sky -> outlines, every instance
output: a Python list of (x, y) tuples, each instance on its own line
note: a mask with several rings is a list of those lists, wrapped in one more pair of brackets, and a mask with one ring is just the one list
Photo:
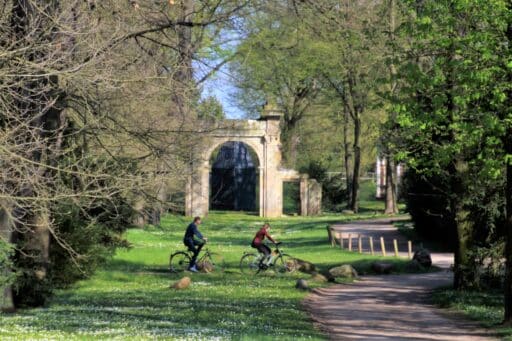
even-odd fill
[(240, 108), (238, 108), (232, 96), (236, 90), (233, 84), (231, 76), (229, 73), (229, 67), (225, 64), (215, 75), (206, 81), (203, 86), (202, 97), (214, 96), (222, 103), (227, 119), (239, 119), (244, 118), (245, 114)]
[[(247, 115), (237, 106), (233, 96), (236, 91), (236, 87), (234, 85), (233, 77), (229, 71), (229, 62), (221, 67), (217, 72), (203, 83), (202, 97), (214, 96), (222, 103), (227, 119), (242, 119)], [(221, 43), (220, 47), (226, 51), (235, 51), (242, 40), (242, 34), (234, 30), (226, 30), (221, 33), (220, 37)], [(205, 73), (211, 71), (204, 65), (215, 65), (221, 62), (221, 58), (203, 62), (195, 62), (194, 69)]]

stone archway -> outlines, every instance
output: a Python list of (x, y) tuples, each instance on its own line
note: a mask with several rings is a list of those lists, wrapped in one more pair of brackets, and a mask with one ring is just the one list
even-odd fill
[(215, 149), (229, 141), (242, 142), (252, 148), (259, 160), (259, 214), (263, 217), (278, 217), (283, 215), (283, 181), (301, 181), (301, 215), (312, 215), (320, 213), (321, 190), (314, 180), (308, 179), (308, 175), (301, 175), (296, 170), (282, 169), (281, 164), (282, 159), (280, 137), (280, 113), (266, 109), (259, 120), (226, 120), (220, 123), (219, 127), (208, 134), (198, 160), (193, 164), (186, 188), (185, 211), (188, 216), (206, 216), (209, 209), (209, 186), (210, 158)]

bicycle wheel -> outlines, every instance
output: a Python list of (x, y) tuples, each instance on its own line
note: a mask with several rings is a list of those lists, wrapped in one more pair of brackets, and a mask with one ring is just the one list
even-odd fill
[(260, 269), (259, 265), (260, 259), (260, 257), (256, 254), (252, 253), (248, 253), (244, 255), (243, 255), (240, 261), (240, 269), (242, 273), (247, 274), (251, 274), (253, 275), (258, 273)]
[(170, 256), (170, 269), (171, 273), (176, 273), (181, 272), (188, 269), (189, 264), (191, 260), (189, 256), (186, 252), (178, 251), (180, 252), (176, 252)]
[(274, 264), (274, 268), (276, 273), (282, 274), (289, 273), (293, 272), (295, 269), (295, 263), (293, 259), (294, 258), (287, 254), (281, 254), (276, 260)]
[(223, 272), (225, 269), (225, 263), (224, 258), (221, 254), (213, 252), (209, 252), (208, 257), (211, 264), (213, 268), (213, 271), (218, 271)]

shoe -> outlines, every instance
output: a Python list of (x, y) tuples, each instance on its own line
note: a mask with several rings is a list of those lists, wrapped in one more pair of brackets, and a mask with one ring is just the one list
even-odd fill
[(188, 270), (188, 271), (196, 273), (200, 271), (196, 268), (195, 264), (194, 266), (190, 267)]

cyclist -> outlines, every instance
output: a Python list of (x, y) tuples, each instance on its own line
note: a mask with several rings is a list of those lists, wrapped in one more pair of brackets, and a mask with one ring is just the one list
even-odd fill
[(270, 225), (269, 223), (265, 223), (261, 229), (257, 232), (251, 244), (251, 247), (255, 248), (259, 251), (258, 252), (264, 255), (264, 257), (259, 264), (263, 264), (265, 261), (270, 259), (270, 257), (271, 251), (269, 247), (262, 242), (265, 238), (265, 237), (275, 244), (276, 243), (278, 243), (271, 237), (269, 233), (270, 229)]
[(198, 229), (198, 227), (202, 222), (200, 217), (196, 216), (193, 221), (193, 222), (189, 224), (186, 230), (183, 241), (188, 250), (194, 252), (190, 262), (188, 270), (192, 272), (198, 272), (196, 265), (197, 256), (208, 239), (202, 235)]

